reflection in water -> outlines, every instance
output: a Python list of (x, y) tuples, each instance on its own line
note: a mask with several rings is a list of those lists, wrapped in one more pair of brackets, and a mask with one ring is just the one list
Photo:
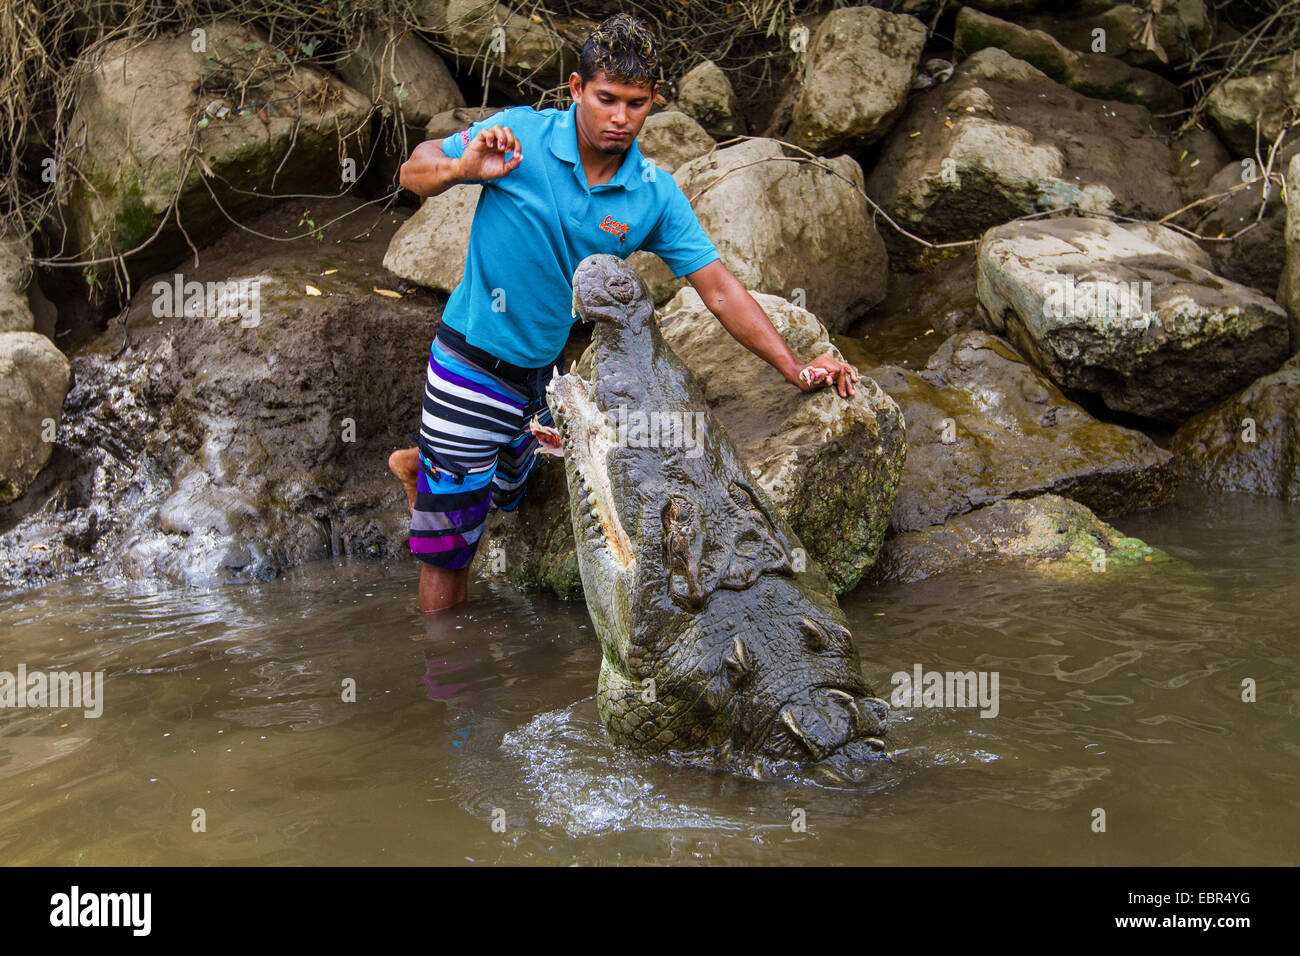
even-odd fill
[[(201, 592), (76, 580), (0, 599), (0, 669), (105, 671), (105, 714), (89, 720), (78, 710), (0, 711), (0, 863), (89, 864), (543, 862), (966, 863), (1295, 863), (1297, 835), (1297, 620), (1300, 508), (1268, 498), (1183, 496), (1175, 506), (1115, 521), (1119, 527), (1189, 562), (1190, 570), (1063, 583), (998, 569), (954, 573), (916, 584), (857, 590), (843, 599), (870, 681), (887, 697), (896, 671), (998, 671), (999, 716), (983, 720), (975, 709), (898, 709), (890, 718), (891, 758), (867, 786), (835, 788), (640, 757), (609, 744), (591, 702), (600, 657), (584, 607), (477, 581), (470, 606), (430, 618), (413, 613), (414, 566), (368, 562), (320, 563), (273, 582)], [(1108, 832), (1090, 829), (1096, 808), (1107, 811)], [(1242, 703), (1243, 679), (1257, 685), (1258, 702)], [(206, 813), (206, 833), (190, 827), (196, 807)]]

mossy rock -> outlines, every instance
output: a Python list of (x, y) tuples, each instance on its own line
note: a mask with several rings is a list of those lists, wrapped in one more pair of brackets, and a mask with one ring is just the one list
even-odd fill
[(869, 576), (871, 583), (916, 581), (959, 568), (982, 567), (1017, 567), (1057, 579), (1099, 581), (1143, 567), (1186, 568), (1185, 563), (1138, 539), (1120, 533), (1078, 502), (1051, 494), (1025, 499), (1006, 499), (956, 517), (941, 525), (891, 537)]

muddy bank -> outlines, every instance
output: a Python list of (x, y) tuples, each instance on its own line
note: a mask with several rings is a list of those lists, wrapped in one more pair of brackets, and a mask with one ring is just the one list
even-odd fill
[(397, 281), (378, 265), (384, 248), (408, 213), (371, 208), (332, 226), (327, 221), (359, 206), (357, 200), (302, 200), (254, 220), (250, 227), (275, 238), (297, 235), (304, 217), (319, 227), (319, 240), (283, 242), (234, 231), (201, 252), (199, 266), (185, 271), (185, 282), (258, 280), (260, 313), (254, 323), (246, 317), (160, 316), (168, 297), (152, 290), (173, 285), (172, 274), (147, 279), (121, 322), (71, 354), (73, 380), (50, 462), (24, 496), (0, 511), (4, 586), (31, 585), (77, 570), (206, 586), (231, 579), (265, 579), (295, 564), (341, 554), (390, 555), (402, 553), (408, 518), (404, 495), (385, 467), (388, 453), (404, 444), (417, 421), (427, 352), (442, 307), (439, 297)]

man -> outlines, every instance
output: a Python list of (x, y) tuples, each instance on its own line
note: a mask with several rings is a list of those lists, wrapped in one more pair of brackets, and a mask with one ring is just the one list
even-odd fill
[(528, 423), (552, 424), (543, 391), (560, 360), (571, 324), (571, 280), (577, 265), (588, 255), (604, 252), (624, 257), (641, 248), (659, 254), (678, 277), (684, 275), (725, 328), (741, 343), (806, 392), (834, 382), (842, 396), (853, 394), (857, 371), (826, 353), (809, 363), (798, 361), (763, 311), (721, 261), (674, 178), (652, 167), (635, 142), (657, 94), (659, 63), (652, 35), (643, 22), (621, 13), (604, 20), (585, 43), (578, 69), (568, 80), (573, 103), (566, 111), (513, 106), (442, 140), (420, 142), (400, 171), (401, 185), (426, 198), (463, 182), (483, 185), (473, 221), (463, 279), (448, 300), (431, 349), (418, 447), (394, 452), (388, 464), (406, 488), (412, 512), (410, 548), (422, 563), (417, 605), (422, 613), (450, 607), (466, 600), (469, 568), (491, 505), (513, 511), (522, 497), (538, 443)]

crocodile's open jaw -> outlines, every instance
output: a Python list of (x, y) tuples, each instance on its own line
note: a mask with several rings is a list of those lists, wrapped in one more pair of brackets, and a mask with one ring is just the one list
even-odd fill
[(609, 479), (608, 454), (618, 439), (590, 396), (587, 383), (574, 372), (551, 379), (547, 389), (548, 401), (554, 410), (567, 460), (571, 460), (570, 480), (578, 482), (579, 496), (573, 500), (582, 502), (581, 519), (589, 544), (604, 548), (612, 561), (624, 571), (635, 562), (635, 552), (621, 521)]

